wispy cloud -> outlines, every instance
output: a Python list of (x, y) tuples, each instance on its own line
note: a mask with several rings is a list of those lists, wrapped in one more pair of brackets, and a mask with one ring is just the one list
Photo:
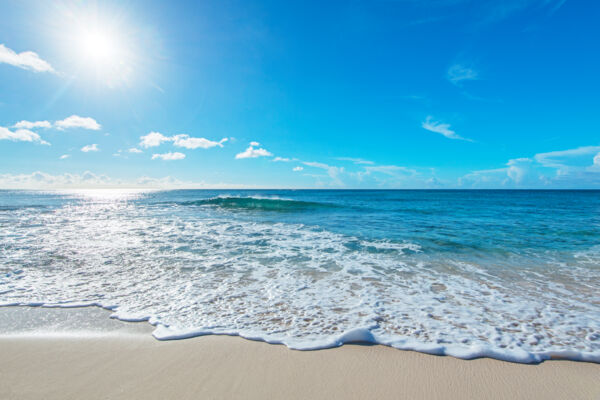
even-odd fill
[(369, 166), (365, 167), (365, 172), (370, 173), (377, 172), (393, 176), (397, 175), (398, 173), (409, 174), (415, 174), (418, 172), (413, 169), (401, 166), (393, 165), (380, 165), (378, 166)]
[(95, 152), (99, 151), (98, 145), (96, 144), (91, 144), (83, 147), (81, 149), (82, 152)]
[(26, 51), (18, 53), (2, 44), (0, 44), (0, 63), (5, 63), (19, 68), (36, 72), (55, 72), (52, 66), (46, 61), (40, 58), (37, 53), (30, 51)]
[(302, 171), (304, 168), (301, 166), (297, 166), (293, 168), (293, 171), (296, 172)]
[(272, 156), (272, 153), (263, 148), (257, 148), (261, 144), (253, 141), (248, 148), (244, 151), (240, 153), (236, 154), (235, 158), (238, 159), (254, 158)]
[(310, 162), (304, 161), (306, 162), (301, 162), (306, 166), (322, 169), (326, 171), (328, 175), (336, 186), (342, 186), (343, 182), (341, 181), (340, 176), (344, 171), (344, 167), (331, 166), (327, 164), (319, 162)]
[(463, 81), (478, 80), (479, 78), (479, 73), (475, 70), (462, 64), (454, 64), (448, 69), (447, 73), (447, 77), (449, 81), (455, 85), (460, 85)]
[(62, 130), (72, 128), (79, 128), (91, 130), (100, 130), (101, 126), (96, 120), (90, 117), (82, 117), (77, 115), (73, 115), (62, 120), (54, 122), (54, 125), (56, 128)]
[(549, 167), (560, 168), (565, 166), (565, 159), (585, 155), (589, 155), (600, 152), (600, 146), (584, 146), (578, 148), (560, 151), (556, 151), (541, 153), (536, 154), (534, 157), (536, 161), (544, 166)]
[(128, 152), (131, 153), (142, 153), (143, 151), (139, 149), (134, 147), (135, 148), (132, 148), (128, 149)]
[(472, 141), (471, 139), (465, 138), (459, 135), (454, 131), (450, 129), (450, 124), (444, 123), (438, 121), (434, 121), (432, 116), (428, 116), (424, 122), (422, 123), (422, 127), (426, 130), (440, 134), (450, 139), (462, 140), (467, 141)]
[(185, 154), (178, 152), (167, 152), (169, 153), (157, 154), (153, 154), (152, 157), (153, 160), (157, 159), (161, 159), (166, 161), (175, 160), (181, 160), (185, 158)]
[(336, 160), (344, 161), (348, 161), (358, 165), (372, 165), (375, 163), (372, 161), (359, 158), (345, 157), (337, 157)]
[(4, 127), (0, 127), (0, 140), (20, 141), (37, 143), (44, 145), (49, 145), (51, 144), (44, 140), (36, 133), (26, 129), (18, 129), (14, 131)]

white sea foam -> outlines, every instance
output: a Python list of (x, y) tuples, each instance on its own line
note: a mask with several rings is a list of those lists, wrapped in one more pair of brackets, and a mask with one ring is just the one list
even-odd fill
[(403, 349), (468, 358), (487, 356), (517, 362), (537, 362), (554, 357), (600, 362), (600, 296), (597, 290), (599, 269), (557, 263), (548, 271), (525, 267), (513, 270), (431, 255), (414, 243), (358, 238), (300, 224), (251, 222), (219, 216), (140, 207), (129, 203), (99, 202), (67, 205), (52, 212), (25, 210), (12, 212), (9, 220), (1, 220), (0, 305), (40, 305), (64, 307), (97, 305), (114, 310), (114, 317), (129, 321), (146, 321), (157, 326), (153, 335), (159, 339), (176, 339), (208, 334), (236, 335), (305, 350), (337, 346), (351, 342), (380, 343)]

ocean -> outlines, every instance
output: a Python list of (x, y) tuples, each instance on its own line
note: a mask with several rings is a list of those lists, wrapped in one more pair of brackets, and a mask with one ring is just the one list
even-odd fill
[(600, 362), (600, 191), (456, 190), (191, 190), (151, 191), (129, 190), (31, 191), (0, 190), (0, 306), (100, 307), (114, 311), (113, 317), (127, 321), (147, 321), (155, 326), (154, 335), (157, 339), (180, 339), (209, 334), (237, 335), (302, 350), (329, 348), (352, 342), (369, 342), (428, 353), (466, 358), (489, 357), (516, 362), (533, 363), (553, 358)]

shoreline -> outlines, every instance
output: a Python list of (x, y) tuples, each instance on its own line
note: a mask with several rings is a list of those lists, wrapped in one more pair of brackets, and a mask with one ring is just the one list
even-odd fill
[[(295, 351), (283, 346), (231, 336), (210, 335), (181, 340), (158, 341), (151, 336), (152, 326), (146, 323), (129, 323), (107, 318), (107, 311), (100, 309), (57, 309), (31, 308), (29, 317), (18, 321), (20, 309), (2, 313), (3, 321), (12, 321), (12, 333), (6, 328), (0, 334), (0, 374), (3, 383), (0, 387), (0, 398), (15, 399), (141, 398), (145, 399), (176, 398), (334, 398), (439, 398), (450, 399), (473, 398), (565, 398), (596, 399), (600, 397), (600, 364), (577, 361), (551, 360), (538, 364), (520, 364), (485, 358), (467, 360), (400, 350), (380, 345), (347, 344), (341, 347), (311, 351)], [(91, 325), (82, 322), (87, 318), (95, 323)], [(32, 321), (40, 322), (40, 326), (32, 326)]]

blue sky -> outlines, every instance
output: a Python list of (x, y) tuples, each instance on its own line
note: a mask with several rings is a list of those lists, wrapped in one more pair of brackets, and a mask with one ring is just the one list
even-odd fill
[(354, 1), (334, 2), (230, 1), (176, 2), (143, 1), (61, 2), (10, 0), (0, 4), (0, 188), (141, 187), (406, 188), (600, 188), (600, 131), (598, 127), (600, 80), (600, 3), (567, 0), (445, 1)]

